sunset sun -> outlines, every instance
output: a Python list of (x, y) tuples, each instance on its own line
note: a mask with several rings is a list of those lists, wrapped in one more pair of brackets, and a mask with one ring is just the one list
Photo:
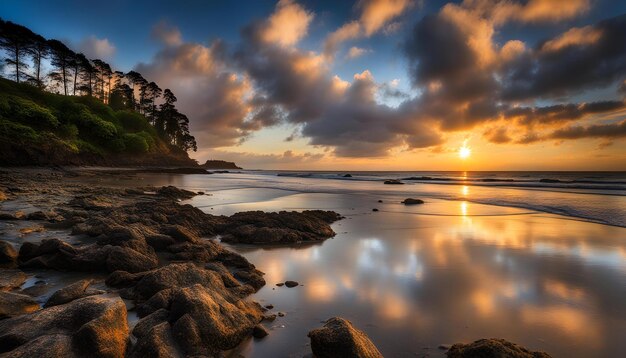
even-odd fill
[(466, 143), (464, 143), (462, 147), (459, 148), (459, 152), (458, 153), (460, 158), (462, 159), (466, 159), (470, 157), (471, 153), (471, 149), (468, 147)]

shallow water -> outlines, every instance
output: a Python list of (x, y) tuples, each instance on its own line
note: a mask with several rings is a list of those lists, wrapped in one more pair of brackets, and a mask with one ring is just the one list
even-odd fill
[[(232, 245), (265, 273), (268, 284), (252, 297), (263, 304), (274, 304), (273, 312), (285, 312), (286, 316), (266, 324), (271, 334), (261, 341), (249, 339), (236, 350), (248, 357), (301, 357), (309, 353), (307, 333), (332, 316), (345, 317), (364, 330), (386, 357), (444, 356), (438, 345), (492, 337), (504, 338), (536, 350), (544, 350), (556, 357), (607, 357), (626, 356), (626, 235), (626, 228), (582, 221), (625, 220), (626, 201), (624, 196), (566, 190), (425, 184), (393, 186), (371, 181), (350, 181), (246, 174), (170, 175), (142, 174), (136, 185), (171, 185), (207, 192), (188, 201), (209, 213), (229, 215), (243, 210), (263, 210), (267, 211), (317, 209), (334, 210), (347, 217), (332, 225), (338, 236), (320, 244), (291, 247), (259, 248)], [(409, 196), (424, 198), (425, 205), (405, 206), (399, 202)], [(294, 288), (276, 287), (275, 283), (294, 279), (303, 285)], [(563, 212), (567, 217), (549, 212)]]
[[(338, 236), (321, 244), (290, 248), (272, 248), (234, 247), (265, 273), (268, 284), (253, 297), (263, 304), (274, 304), (274, 312), (285, 312), (286, 316), (268, 324), (270, 335), (262, 341), (248, 340), (238, 350), (246, 356), (265, 357), (302, 356), (309, 352), (307, 333), (332, 316), (344, 316), (367, 333), (385, 356), (444, 356), (438, 345), (499, 336), (533, 349), (544, 350), (557, 357), (624, 356), (626, 350), (626, 232), (624, 228), (580, 221), (574, 218), (525, 209), (481, 204), (464, 200), (441, 200), (431, 192), (448, 186), (417, 184), (411, 188), (368, 183), (342, 183), (340, 187), (307, 178), (285, 178), (254, 181), (252, 176), (239, 179), (234, 174), (230, 176), (178, 177), (175, 184), (206, 191), (208, 195), (196, 197), (189, 202), (213, 214), (229, 214), (246, 210), (287, 210), (320, 209), (336, 210), (347, 218), (332, 225)], [(520, 196), (527, 199), (576, 203), (580, 194), (528, 191), (506, 188), (478, 188), (499, 191), (498, 197)], [(425, 205), (405, 206), (399, 203), (409, 191), (426, 200)], [(277, 287), (273, 284), (294, 279), (304, 285), (295, 288)], [(590, 203), (596, 200), (593, 195), (584, 194)], [(473, 195), (477, 188), (471, 186), (467, 195)]]

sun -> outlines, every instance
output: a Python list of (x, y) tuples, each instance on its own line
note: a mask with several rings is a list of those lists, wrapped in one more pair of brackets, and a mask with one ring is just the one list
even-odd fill
[(459, 148), (459, 157), (462, 159), (466, 159), (470, 157), (471, 153), (471, 149), (467, 146), (466, 142), (464, 142), (463, 146)]

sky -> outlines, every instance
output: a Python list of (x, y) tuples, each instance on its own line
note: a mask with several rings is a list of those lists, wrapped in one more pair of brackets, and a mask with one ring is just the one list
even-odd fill
[(233, 160), (246, 168), (331, 170), (626, 170), (626, 2), (607, 0), (468, 0), (451, 2), (422, 0), (300, 1), (130, 1), (112, 0), (107, 2), (8, 0), (0, 1), (0, 17), (26, 26), (45, 37), (58, 39), (91, 58), (102, 58), (121, 71), (138, 70), (144, 77), (177, 94), (179, 109), (190, 117), (192, 134), (197, 138), (199, 149), (189, 155), (202, 162), (207, 159)]

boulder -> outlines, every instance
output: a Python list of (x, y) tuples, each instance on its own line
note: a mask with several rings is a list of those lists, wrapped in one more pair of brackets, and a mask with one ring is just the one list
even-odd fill
[(7, 291), (15, 288), (19, 288), (27, 279), (27, 275), (20, 270), (14, 269), (0, 269), (0, 291)]
[(136, 358), (153, 357), (156, 358), (182, 358), (184, 357), (177, 345), (172, 334), (171, 327), (168, 322), (163, 322), (150, 328), (148, 332), (140, 338), (130, 351), (129, 358)]
[[(157, 194), (164, 197), (172, 199), (189, 199), (197, 195), (196, 193), (186, 190), (178, 188), (174, 186), (165, 186), (157, 189)], [(206, 172), (205, 170), (205, 174), (209, 174)]]
[(347, 358), (352, 357), (357, 358), (365, 358), (384, 357), (370, 340), (365, 333), (353, 327), (350, 321), (337, 317), (333, 317), (327, 321), (322, 328), (315, 329), (307, 333), (311, 341), (311, 347), (314, 355), (318, 358)]
[(401, 185), (405, 184), (401, 181), (396, 179), (389, 179), (391, 180), (386, 180), (385, 179), (384, 184), (393, 185)]
[[(51, 307), (28, 314), (0, 321), (0, 355), (10, 357), (79, 357), (83, 356), (96, 357), (124, 357), (128, 340), (128, 330), (126, 312), (126, 308), (122, 300), (118, 297), (91, 296), (75, 300), (67, 304)], [(44, 347), (49, 346), (49, 353)]]
[(295, 281), (287, 280), (289, 281), (285, 281), (285, 283), (284, 283), (286, 287), (290, 288), (298, 286), (300, 284), (296, 281)]
[(225, 287), (219, 274), (215, 272), (201, 268), (192, 263), (183, 263), (179, 264), (170, 264), (147, 274), (140, 279), (135, 286), (135, 290), (138, 299), (148, 299), (159, 292), (166, 289), (187, 287), (199, 284), (205, 287)]
[(67, 303), (80, 298), (85, 297), (91, 294), (87, 289), (93, 280), (88, 279), (78, 281), (59, 290), (53, 293), (44, 305), (44, 308), (50, 307)]
[(551, 356), (544, 352), (540, 351), (531, 351), (521, 346), (503, 339), (481, 339), (472, 343), (466, 344), (458, 343), (453, 345), (446, 353), (448, 358), (471, 358), (475, 357), (488, 358), (498, 358), (502, 357), (521, 358), (549, 358)]
[(269, 333), (263, 325), (259, 324), (257, 324), (257, 325), (253, 327), (252, 335), (256, 338), (261, 339), (269, 335)]
[(40, 309), (39, 305), (34, 299), (29, 296), (10, 292), (0, 291), (0, 320), (8, 317), (17, 316), (36, 311)]
[(7, 268), (11, 268), (16, 266), (17, 264), (18, 252), (14, 248), (12, 244), (6, 241), (0, 240), (0, 267)]
[(424, 202), (423, 200), (419, 199), (409, 198), (407, 198), (400, 203), (402, 203), (406, 205), (410, 205), (423, 204)]
[(253, 211), (237, 213), (226, 219), (225, 223), (218, 228), (218, 232), (221, 236), (221, 240), (225, 242), (263, 245), (264, 244), (290, 244), (302, 242), (309, 242), (322, 241), (336, 235), (329, 225), (343, 217), (333, 211), (308, 210), (301, 212), (289, 212), (285, 211), (268, 213), (260, 211)]

